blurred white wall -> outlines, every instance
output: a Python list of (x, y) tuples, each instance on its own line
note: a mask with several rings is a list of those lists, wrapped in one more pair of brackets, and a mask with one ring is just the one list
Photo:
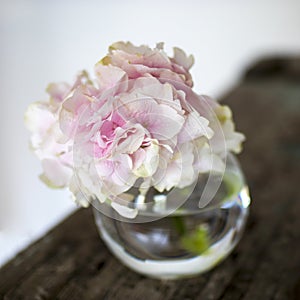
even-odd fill
[(94, 64), (106, 53), (108, 45), (117, 40), (129, 40), (137, 44), (144, 43), (154, 46), (156, 42), (164, 41), (170, 55), (172, 46), (178, 46), (195, 55), (196, 62), (192, 70), (195, 80), (195, 87), (198, 92), (219, 96), (236, 82), (246, 66), (257, 58), (263, 55), (278, 53), (300, 53), (300, 0), (263, 0), (241, 1), (235, 0), (215, 1), (160, 1), (156, 0), (146, 1), (79, 1), (0, 0), (0, 97), (2, 105), (0, 111), (1, 152), (0, 189), (0, 265), (29, 243), (41, 235), (75, 208), (66, 191), (50, 190), (41, 183), (38, 178), (41, 168), (38, 161), (28, 149), (28, 134), (23, 125), (23, 112), (30, 102), (47, 98), (44, 89), (50, 81), (71, 80), (79, 69), (85, 68), (91, 71)]

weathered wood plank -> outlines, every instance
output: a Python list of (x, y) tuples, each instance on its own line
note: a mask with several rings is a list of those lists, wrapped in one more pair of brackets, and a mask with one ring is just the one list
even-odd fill
[[(52, 230), (44, 237), (29, 247), (18, 255), (10, 262), (0, 269), (0, 298), (11, 289), (17, 286), (19, 287), (21, 282), (28, 279), (35, 271), (37, 269), (45, 264), (54, 257), (57, 256), (57, 251), (69, 249), (68, 255), (69, 255), (82, 244), (88, 244), (91, 246), (96, 243), (101, 245), (101, 241), (96, 239), (97, 232), (92, 219), (92, 215), (90, 210), (81, 210), (74, 213), (71, 217), (64, 221), (57, 227)], [(80, 226), (82, 222), (85, 222), (84, 226)]]

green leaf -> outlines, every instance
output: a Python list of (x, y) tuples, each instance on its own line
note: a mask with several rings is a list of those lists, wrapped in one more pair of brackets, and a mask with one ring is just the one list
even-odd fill
[(181, 239), (181, 243), (184, 248), (192, 253), (198, 254), (202, 254), (206, 251), (208, 250), (210, 244), (206, 226), (201, 226), (191, 233), (187, 235), (184, 235)]
[(237, 196), (240, 191), (242, 187), (242, 183), (241, 179), (237, 174), (228, 172), (224, 174), (223, 181), (226, 187), (226, 197), (224, 197), (223, 202), (225, 202), (231, 199), (232, 198)]

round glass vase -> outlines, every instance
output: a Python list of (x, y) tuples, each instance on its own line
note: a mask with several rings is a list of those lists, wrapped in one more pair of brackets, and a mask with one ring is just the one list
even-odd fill
[(132, 204), (138, 206), (138, 215), (133, 219), (122, 218), (109, 204), (99, 204), (98, 201), (93, 204), (96, 223), (102, 239), (114, 255), (125, 265), (135, 271), (147, 276), (162, 279), (177, 279), (194, 276), (207, 271), (222, 261), (233, 249), (241, 238), (247, 217), (250, 198), (241, 169), (235, 157), (230, 154), (227, 158), (225, 173), (221, 178), (218, 189), (211, 200), (203, 205), (199, 202), (205, 186), (219, 179), (201, 175), (192, 188), (178, 189), (173, 190), (173, 195), (189, 195), (185, 201), (179, 204), (177, 202), (175, 209), (172, 199), (172, 193), (160, 193), (153, 189), (148, 191), (146, 197), (143, 196), (143, 201), (152, 205), (141, 205), (140, 196), (136, 191), (131, 190), (126, 193), (132, 193), (134, 200)]

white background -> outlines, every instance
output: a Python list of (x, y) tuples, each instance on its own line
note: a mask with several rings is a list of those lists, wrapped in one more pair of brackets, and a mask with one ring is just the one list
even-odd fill
[(183, 47), (187, 53), (193, 53), (196, 59), (192, 72), (195, 80), (195, 88), (200, 93), (206, 93), (217, 97), (236, 84), (243, 70), (250, 64), (262, 56), (281, 53), (300, 54), (300, 1), (296, 0), (208, 1), (141, 1), (76, 1), (0, 0), (0, 97), (1, 101), (0, 116), (1, 147), (0, 192), (0, 265), (18, 251), (40, 236), (75, 208), (66, 191), (50, 190), (41, 183), (38, 178), (41, 168), (38, 161), (28, 149), (28, 134), (23, 125), (23, 113), (31, 101), (46, 99), (45, 88), (50, 81), (71, 81), (76, 73), (83, 68), (91, 71), (94, 64), (106, 53), (108, 45), (119, 40), (129, 40), (136, 44), (144, 43), (154, 46), (156, 42), (164, 41), (168, 52), (175, 46)]

